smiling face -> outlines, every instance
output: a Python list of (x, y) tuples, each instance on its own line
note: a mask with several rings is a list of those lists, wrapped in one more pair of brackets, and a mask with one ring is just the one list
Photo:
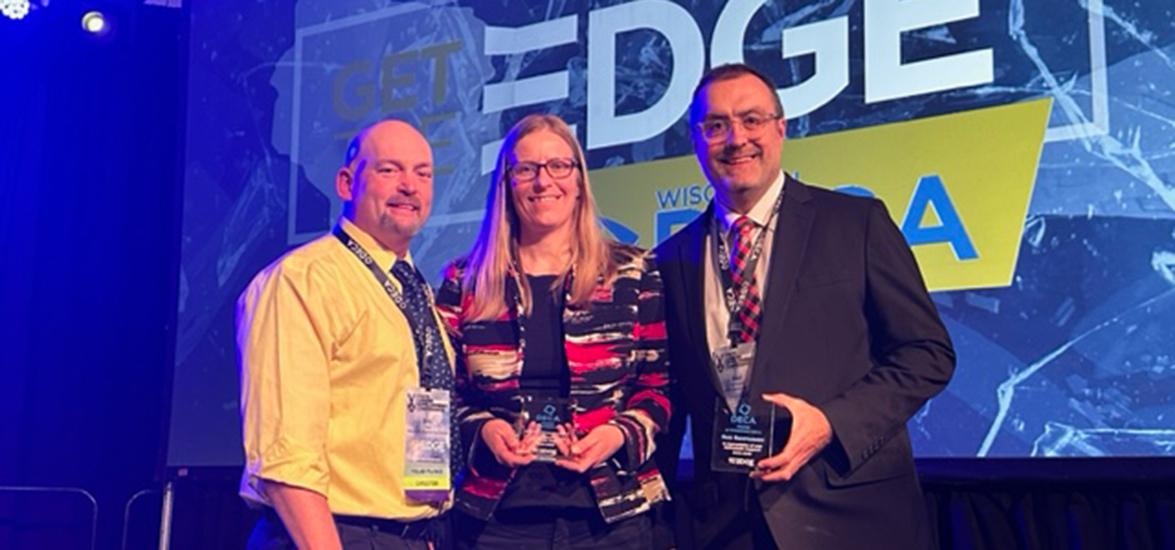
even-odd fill
[(770, 121), (757, 131), (748, 131), (740, 121), (750, 115), (769, 117), (777, 115), (774, 91), (753, 75), (745, 74), (736, 77), (712, 82), (699, 92), (696, 117), (699, 121), (716, 120), (728, 120), (730, 129), (725, 136), (707, 139), (696, 125), (692, 131), (695, 153), (705, 175), (714, 188), (716, 198), (725, 206), (735, 211), (744, 212), (754, 205), (780, 173), (780, 155), (785, 134), (785, 121), (782, 117)]
[(343, 214), (357, 226), (375, 238), (384, 246), (402, 255), (407, 251), (411, 238), (418, 233), (430, 214), (433, 191), (433, 165), (431, 149), (424, 137), (412, 126), (401, 121), (392, 120), (378, 123), (365, 131), (360, 140), (359, 150), (350, 163), (339, 170), (336, 179), (337, 193), (346, 203)]
[[(554, 177), (551, 173), (553, 166), (540, 167), (532, 180), (525, 181), (513, 174), (510, 178), (512, 203), (520, 221), (522, 237), (537, 236), (559, 231), (570, 232), (580, 197), (580, 168), (576, 167), (563, 177)], [(541, 129), (522, 137), (517, 143), (508, 160), (510, 167), (527, 166), (557, 164), (563, 162), (576, 162), (573, 147), (549, 129)]]

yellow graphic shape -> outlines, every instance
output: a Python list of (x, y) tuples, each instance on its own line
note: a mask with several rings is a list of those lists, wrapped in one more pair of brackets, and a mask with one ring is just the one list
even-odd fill
[[(911, 246), (931, 291), (1009, 286), (1014, 272), (1024, 222), (1034, 183), (1052, 100), (1043, 99), (785, 141), (781, 162), (784, 169), (808, 184), (833, 189), (849, 186), (871, 193), (885, 203), (898, 226), (906, 228), (907, 239), (912, 238), (911, 228), (928, 228), (945, 223), (944, 208), (950, 209), (975, 253), (970, 258), (951, 242), (930, 242)], [(692, 155), (595, 170), (589, 175), (603, 215), (639, 235), (638, 244), (649, 248), (703, 210), (713, 194)], [(935, 178), (945, 193), (930, 202), (913, 200), (921, 193), (924, 198)], [(910, 213), (912, 200), (918, 209)]]

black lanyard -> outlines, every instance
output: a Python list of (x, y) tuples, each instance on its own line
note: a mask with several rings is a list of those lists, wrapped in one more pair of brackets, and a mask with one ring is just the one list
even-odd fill
[(766, 233), (770, 230), (772, 222), (780, 210), (783, 197), (782, 189), (765, 224), (759, 232), (754, 242), (750, 256), (743, 269), (744, 275), (742, 283), (736, 289), (733, 280), (730, 263), (730, 254), (725, 241), (718, 233), (720, 222), (716, 208), (710, 226), (710, 235), (712, 246), (712, 253), (717, 264), (723, 291), (724, 301), (733, 321), (739, 308), (749, 293), (752, 283), (755, 278), (755, 269), (763, 251)]
[[(421, 374), (422, 386), (424, 379), (424, 354), (431, 343), (432, 335), (430, 331), (424, 329), (420, 323), (427, 322), (436, 323), (436, 318), (430, 315), (428, 319), (412, 319), (412, 314), (401, 291), (393, 284), (388, 276), (367, 251), (338, 225), (332, 231), (334, 236), (366, 266), (383, 288), (393, 302), (409, 320), (418, 357), (418, 368)], [(425, 294), (430, 306), (434, 303), (431, 291), (425, 284)]]
[(395, 304), (403, 313), (407, 314), (409, 310), (405, 299), (400, 291), (391, 281), (387, 275), (370, 254), (343, 229), (340, 225), (336, 225), (332, 232), (335, 237), (367, 267)]

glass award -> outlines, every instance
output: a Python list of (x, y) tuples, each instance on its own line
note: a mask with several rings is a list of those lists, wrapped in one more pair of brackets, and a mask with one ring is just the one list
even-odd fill
[(712, 444), (711, 471), (738, 473), (749, 473), (759, 461), (769, 456), (774, 448), (775, 406), (769, 403), (753, 405), (745, 400), (740, 400), (732, 410), (722, 398), (717, 398), (715, 405), (715, 417)]
[(568, 421), (567, 412), (567, 400), (562, 398), (539, 396), (525, 396), (524, 401), (524, 421), (520, 429), (524, 431), (531, 421), (537, 422), (541, 433), (536, 452), (536, 462), (554, 462), (560, 454), (555, 443), (558, 427)]

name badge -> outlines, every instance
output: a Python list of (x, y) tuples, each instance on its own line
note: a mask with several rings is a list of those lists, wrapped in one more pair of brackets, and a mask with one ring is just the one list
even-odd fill
[(555, 397), (545, 397), (527, 396), (524, 400), (524, 421), (520, 429), (524, 430), (530, 421), (537, 422), (541, 432), (536, 451), (535, 462), (554, 463), (559, 454), (555, 441), (558, 426), (567, 422), (567, 400)]
[(742, 399), (744, 390), (749, 383), (749, 377), (756, 347), (753, 343), (743, 343), (736, 346), (723, 346), (714, 351), (712, 355), (712, 365), (719, 379), (726, 402), (730, 409), (734, 410)]
[(405, 473), (403, 481), (407, 497), (416, 501), (434, 503), (448, 501), (451, 486), (450, 467), (450, 394), (448, 390), (416, 388), (409, 390), (407, 397), (407, 425), (405, 443)]
[(716, 399), (714, 430), (712, 442), (711, 471), (742, 473), (750, 472), (758, 461), (768, 457), (774, 446), (775, 408), (773, 404), (754, 406), (742, 399), (732, 408), (728, 408), (722, 399)]

